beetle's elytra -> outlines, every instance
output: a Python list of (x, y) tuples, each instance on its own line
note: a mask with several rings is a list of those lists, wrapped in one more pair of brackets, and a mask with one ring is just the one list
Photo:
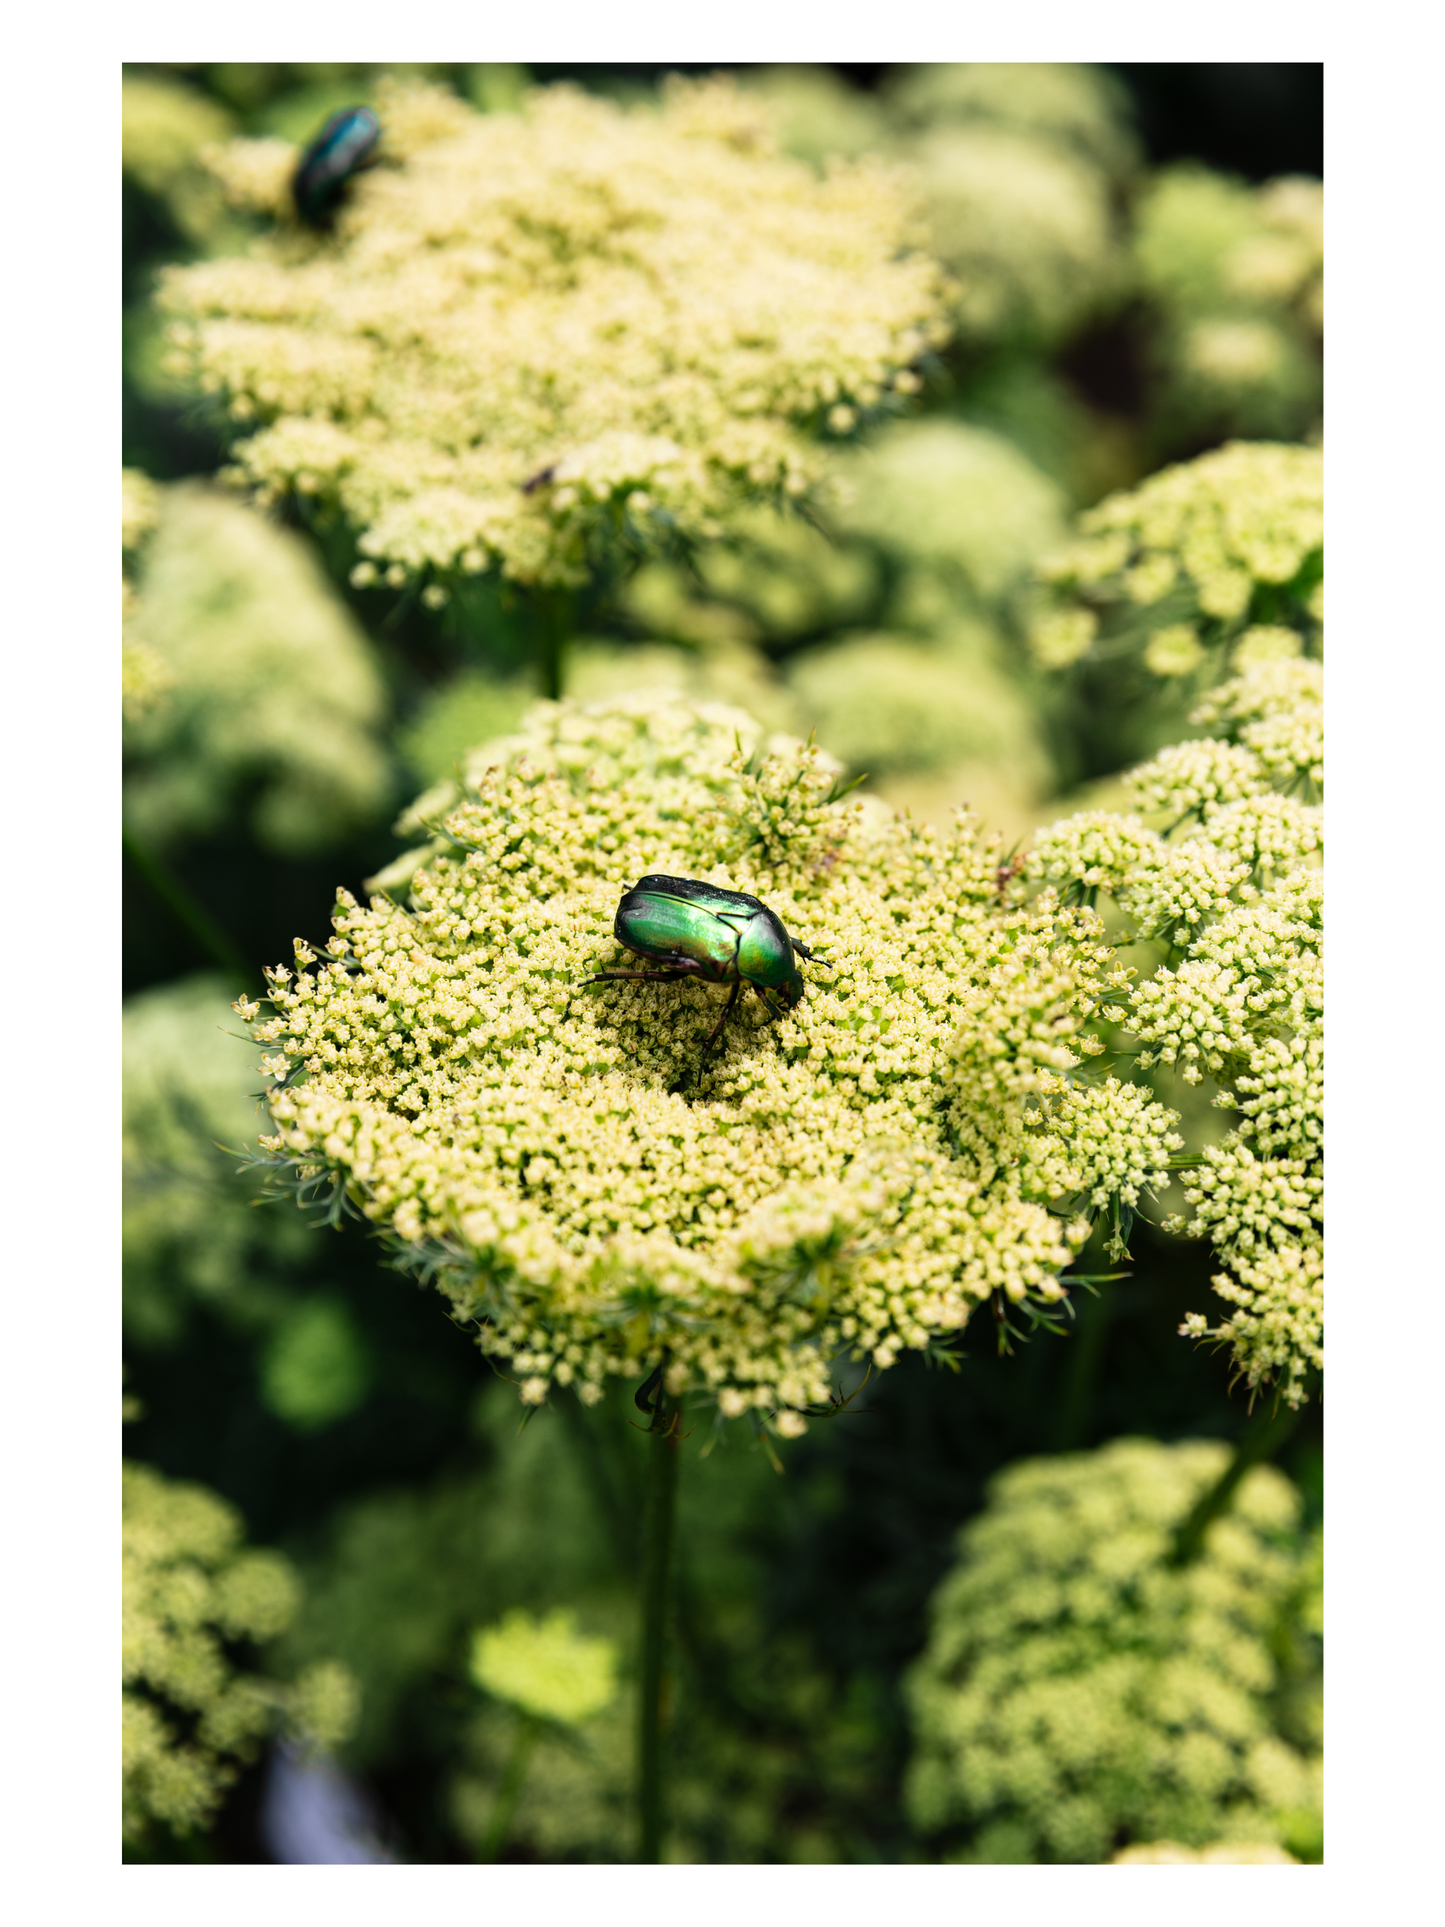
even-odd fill
[(348, 179), (371, 162), (381, 131), (379, 120), (370, 107), (349, 107), (333, 115), (302, 156), (292, 180), (293, 197), (300, 217), (313, 227), (328, 227)]
[(703, 1045), (704, 1058), (719, 1035), (744, 985), (751, 985), (774, 1018), (795, 1007), (805, 988), (795, 957), (818, 962), (813, 951), (790, 936), (777, 914), (754, 896), (687, 878), (649, 873), (623, 894), (614, 919), (614, 935), (629, 951), (661, 967), (655, 969), (603, 971), (587, 981), (595, 983), (617, 980), (676, 981), (691, 976), (732, 988), (717, 1022)]

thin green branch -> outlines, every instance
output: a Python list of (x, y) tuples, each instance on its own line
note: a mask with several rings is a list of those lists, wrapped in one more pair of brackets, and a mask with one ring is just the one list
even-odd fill
[(667, 1685), (667, 1627), (677, 1488), (680, 1410), (661, 1388), (652, 1409), (653, 1418), (643, 1520), (642, 1633), (637, 1792), (640, 1864), (656, 1864), (661, 1861), (664, 1826), (662, 1787), (665, 1692)]
[(217, 965), (243, 988), (259, 974), (246, 962), (239, 949), (217, 921), (154, 851), (123, 827), (122, 832), (122, 850), (156, 895)]
[(483, 1863), (494, 1863), (507, 1839), (527, 1768), (540, 1731), (540, 1721), (532, 1714), (520, 1713), (512, 1748), (500, 1783), (485, 1837), (476, 1857)]
[(1276, 1402), (1271, 1405), (1262, 1405), (1249, 1422), (1230, 1461), (1218, 1479), (1202, 1495), (1176, 1531), (1168, 1563), (1181, 1568), (1195, 1561), (1202, 1552), (1208, 1528), (1227, 1511), (1235, 1491), (1247, 1472), (1256, 1465), (1273, 1459), (1291, 1436), (1302, 1414), (1303, 1406), (1289, 1407)]

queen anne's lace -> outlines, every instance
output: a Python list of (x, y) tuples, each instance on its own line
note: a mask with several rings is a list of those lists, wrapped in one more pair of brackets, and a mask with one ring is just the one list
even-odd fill
[(1046, 667), (1062, 667), (1095, 651), (1103, 657), (1136, 647), (1153, 674), (1179, 678), (1220, 660), (1220, 646), (1239, 637), (1252, 618), (1276, 635), (1313, 643), (1321, 609), (1322, 459), (1319, 449), (1266, 442), (1236, 442), (1191, 461), (1166, 468), (1134, 489), (1110, 496), (1080, 517), (1078, 538), (1041, 564), (1042, 594), (1033, 629), (1034, 655)]
[[(1090, 903), (1104, 889), (1129, 919), (1131, 937), (1155, 937), (1169, 950), (1166, 965), (1133, 988), (1118, 1017), (1143, 1045), (1138, 1068), (1166, 1065), (1195, 1085), (1210, 1077), (1221, 1087), (1215, 1101), (1239, 1116), (1224, 1145), (1206, 1147), (1184, 1186), (1193, 1212), (1166, 1220), (1167, 1227), (1210, 1238), (1224, 1267), (1213, 1283), (1232, 1313), (1216, 1325), (1192, 1313), (1183, 1331), (1227, 1343), (1251, 1387), (1274, 1382), (1291, 1405), (1304, 1399), (1306, 1374), (1322, 1365), (1322, 1190), (1323, 1040), (1321, 809), (1303, 798), (1322, 788), (1322, 673), (1319, 664), (1288, 656), (1272, 633), (1255, 630), (1238, 676), (1215, 689), (1193, 718), (1226, 734), (1176, 745), (1131, 774), (1128, 791), (1140, 810), (1164, 821), (1168, 841), (1140, 818), (1089, 811), (1041, 832), (1030, 860), (1033, 874)], [(1080, 1155), (1067, 1136), (1073, 1117), (1060, 1112), (1061, 1162)]]
[[(947, 838), (873, 808), (829, 802), (832, 775), (818, 753), (781, 741), (769, 757), (746, 716), (677, 698), (537, 706), (518, 735), (473, 758), (463, 792), (443, 787), (416, 807), (414, 827), (438, 832), (411, 878), (411, 909), (379, 896), (367, 910), (343, 895), (326, 957), (298, 945), (299, 974), (272, 973), (274, 1015), (254, 1026), (276, 1078), (273, 1149), (333, 1178), (390, 1235), (398, 1260), (432, 1277), (535, 1402), (555, 1383), (596, 1399), (606, 1376), (669, 1362), (669, 1384), (711, 1391), (726, 1415), (753, 1409), (795, 1433), (805, 1408), (829, 1398), (829, 1360), (848, 1350), (882, 1367), (959, 1329), (984, 1299), (1056, 1301), (1093, 1199), (1161, 1181), (1170, 1115), (1120, 1087), (1070, 1099), (1058, 1082), (1094, 1045), (1081, 1029), (1100, 997), (1126, 986), (1091, 910), (1064, 908), (1050, 893), (1023, 909), (996, 847), (964, 819)], [(743, 1003), (700, 1079), (697, 1056), (724, 992), (698, 983), (586, 983), (594, 971), (627, 962), (610, 933), (619, 894), (642, 873), (698, 876), (760, 895), (827, 964), (809, 965), (805, 1000), (776, 1024)], [(1073, 1104), (1081, 1122), (1072, 1150), (1031, 1112)]]
[[(761, 105), (723, 81), (672, 85), (661, 107), (629, 110), (563, 87), (533, 93), (519, 115), (481, 115), (439, 89), (397, 85), (379, 101), (386, 163), (355, 181), (333, 237), (309, 239), (286, 227), (247, 255), (168, 270), (159, 297), (171, 316), (174, 364), (251, 429), (236, 451), (236, 476), (268, 497), (290, 490), (339, 506), (359, 533), (358, 582), (427, 577), (435, 601), (453, 580), (497, 566), (519, 582), (564, 585), (585, 581), (602, 556), (709, 537), (746, 500), (801, 498), (821, 475), (820, 429), (842, 434), (918, 381), (910, 364), (946, 335), (942, 271), (909, 244), (911, 214), (899, 176), (874, 163), (835, 167), (826, 177), (773, 151)], [(274, 148), (242, 144), (215, 161), (232, 195), (278, 193)]]
[(144, 1464), (122, 1467), (122, 1698), (123, 1836), (130, 1842), (141, 1840), (157, 1821), (180, 1835), (207, 1826), (241, 1762), (252, 1758), (280, 1713), (311, 1742), (332, 1746), (347, 1738), (358, 1713), (356, 1681), (336, 1662), (319, 1661), (290, 1686), (238, 1669), (228, 1645), (271, 1639), (292, 1621), (301, 1597), (296, 1575), (281, 1554), (241, 1546), (241, 1521), (231, 1506), (201, 1486), (171, 1481)]
[(1299, 1530), (1299, 1495), (1273, 1467), (1256, 1467), (1241, 1481), (1228, 1514), (1210, 1527), (1200, 1559), (1179, 1571), (1168, 1563), (1172, 1534), (1229, 1460), (1223, 1444), (1125, 1439), (1096, 1452), (1015, 1463), (994, 1482), (987, 1507), (960, 1535), (959, 1559), (935, 1595), (929, 1644), (907, 1681), (916, 1741), (904, 1795), (913, 1824), (929, 1835), (963, 1837), (967, 1861), (1086, 1861), (1106, 1860), (1121, 1840), (1270, 1843), (1320, 1804), (1318, 1654), (1308, 1629), (1315, 1589), (1314, 1548)]

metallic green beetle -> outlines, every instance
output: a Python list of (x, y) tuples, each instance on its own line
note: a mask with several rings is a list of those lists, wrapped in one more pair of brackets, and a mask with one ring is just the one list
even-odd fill
[(703, 1058), (719, 1035), (745, 983), (751, 985), (774, 1018), (795, 1007), (805, 988), (794, 954), (810, 961), (824, 961), (788, 934), (777, 914), (753, 896), (687, 878), (650, 873), (625, 892), (614, 918), (614, 935), (630, 952), (665, 967), (657, 970), (605, 970), (586, 981), (596, 983), (616, 980), (677, 981), (690, 976), (733, 987), (717, 1022), (703, 1045)]
[(332, 115), (301, 157), (292, 180), (293, 197), (298, 213), (307, 224), (322, 229), (330, 226), (349, 178), (371, 164), (381, 133), (380, 121), (370, 108), (356, 105)]

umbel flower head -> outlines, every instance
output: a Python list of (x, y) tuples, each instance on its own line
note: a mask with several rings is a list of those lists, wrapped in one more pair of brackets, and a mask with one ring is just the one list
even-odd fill
[(1049, 142), (1086, 160), (1112, 179), (1125, 178), (1139, 166), (1139, 143), (1133, 130), (1127, 89), (1107, 69), (1080, 63), (1016, 62), (973, 62), (969, 63), (932, 63), (904, 70), (891, 82), (886, 95), (894, 119), (904, 126), (977, 125), (1002, 126)]
[(1124, 287), (1120, 238), (1112, 204), (1114, 185), (1136, 157), (1122, 88), (1101, 70), (1063, 63), (934, 63), (905, 73), (891, 91), (892, 110), (905, 131), (898, 147), (919, 171), (933, 249), (957, 276), (956, 314), (961, 334), (976, 343), (1053, 340), (1067, 333)]
[(181, 979), (128, 998), (122, 1012), (123, 1315), (127, 1338), (143, 1346), (173, 1344), (198, 1302), (225, 1318), (233, 1314), (254, 1329), (259, 1298), (276, 1301), (276, 1270), (306, 1263), (313, 1245), (304, 1225), (292, 1215), (254, 1209), (218, 1145), (241, 1145), (257, 1129), (255, 1055), (237, 1029), (229, 1007), (234, 991), (223, 978), (204, 975)]
[(382, 813), (391, 798), (390, 770), (377, 732), (387, 707), (385, 686), (369, 643), (299, 538), (216, 489), (190, 481), (161, 487), (134, 471), (123, 471), (123, 544), (128, 563), (124, 669), (127, 713), (125, 803), (128, 826), (147, 840), (163, 843), (216, 831), (244, 796), (260, 841), (283, 854), (313, 851)]
[(182, 234), (194, 244), (210, 241), (227, 214), (220, 186), (199, 164), (199, 154), (210, 144), (225, 140), (234, 130), (233, 117), (215, 101), (175, 78), (125, 75), (121, 84), (122, 172), (148, 194), (161, 200)]
[[(331, 1185), (387, 1233), (394, 1262), (433, 1280), (534, 1403), (562, 1384), (595, 1401), (606, 1377), (667, 1365), (669, 1389), (709, 1392), (728, 1417), (750, 1410), (792, 1436), (830, 1395), (829, 1362), (846, 1351), (882, 1367), (958, 1332), (976, 1307), (1054, 1303), (1087, 1221), (1050, 1210), (1066, 1192), (1162, 1179), (1162, 1165), (1121, 1165), (1105, 1132), (1061, 1175), (1041, 1105), (1092, 1046), (1081, 1028), (1098, 999), (1126, 985), (1091, 910), (1015, 903), (999, 847), (965, 817), (948, 836), (840, 799), (820, 752), (786, 740), (768, 749), (743, 713), (666, 697), (533, 707), (519, 735), (474, 758), (461, 791), (443, 786), (416, 808), (415, 826), (436, 831), (410, 878), (410, 901), (338, 899), (334, 939), (320, 957), (298, 942), (296, 972), (271, 972), (271, 1016), (241, 1000), (275, 1080), (269, 1151), (302, 1179)], [(611, 934), (620, 894), (647, 872), (691, 876), (757, 895), (820, 957), (797, 1008), (772, 1023), (755, 1003), (741, 1004), (704, 1069), (698, 1057), (724, 993), (697, 981), (588, 984), (595, 971), (629, 963)]]
[(1162, 678), (1181, 677), (1220, 660), (1219, 650), (1253, 625), (1292, 633), (1294, 653), (1316, 649), (1322, 616), (1323, 457), (1317, 448), (1238, 442), (1159, 472), (1135, 489), (1113, 495), (1080, 516), (1078, 540), (1044, 561), (1039, 572), (1046, 590), (1031, 633), (1034, 653), (1043, 665), (1058, 668), (1089, 656), (1102, 659), (1141, 650), (1146, 667)]
[(1286, 438), (1305, 435), (1318, 423), (1321, 394), (1320, 337), (1323, 325), (1323, 187), (1315, 180), (1289, 176), (1255, 188), (1192, 164), (1160, 171), (1140, 201), (1134, 253), (1140, 286), (1162, 323), (1155, 344), (1157, 404), (1175, 437), (1212, 430)]
[(310, 1743), (326, 1747), (344, 1741), (355, 1722), (357, 1690), (350, 1672), (333, 1662), (319, 1661), (290, 1686), (240, 1670), (227, 1644), (275, 1637), (290, 1623), (300, 1602), (299, 1584), (289, 1564), (279, 1553), (242, 1547), (240, 1518), (228, 1504), (201, 1486), (169, 1480), (148, 1466), (128, 1463), (122, 1470), (123, 1627), (122, 1632), (123, 1833), (127, 1840), (141, 1839), (157, 1821), (182, 1834), (207, 1825), (240, 1763), (252, 1757), (280, 1714)]
[(573, 1613), (560, 1608), (539, 1621), (520, 1611), (510, 1612), (499, 1624), (477, 1630), (472, 1641), (471, 1674), (476, 1683), (486, 1691), (535, 1718), (573, 1725), (582, 1723), (606, 1707), (616, 1695), (617, 1649), (609, 1639), (578, 1634)]
[(289, 489), (339, 507), (359, 535), (359, 581), (426, 579), (438, 599), (453, 580), (497, 567), (523, 584), (580, 585), (602, 560), (712, 536), (740, 503), (805, 497), (820, 472), (819, 433), (840, 433), (919, 383), (911, 364), (944, 336), (942, 271), (909, 245), (909, 202), (896, 176), (874, 163), (836, 167), (821, 181), (805, 163), (775, 153), (760, 104), (718, 80), (671, 85), (661, 103), (628, 110), (564, 87), (532, 93), (519, 114), (481, 115), (439, 89), (402, 85), (379, 97), (386, 163), (354, 182), (332, 237), (310, 239), (284, 227), (246, 256), (171, 269), (160, 288), (178, 364), (252, 430), (236, 449), (236, 477), (271, 497)]
[(1184, 1191), (1193, 1213), (1165, 1220), (1166, 1228), (1209, 1237), (1224, 1268), (1212, 1282), (1231, 1312), (1216, 1324), (1193, 1312), (1182, 1331), (1227, 1345), (1250, 1388), (1274, 1384), (1291, 1406), (1304, 1401), (1310, 1375), (1323, 1366), (1323, 874), (1321, 870), (1323, 765), (1321, 664), (1271, 652), (1268, 631), (1245, 636), (1242, 672), (1217, 687), (1194, 712), (1193, 721), (1222, 733), (1168, 747), (1128, 779), (1137, 813), (1084, 812), (1040, 832), (1029, 860), (1032, 873), (1076, 902), (1112, 898), (1130, 939), (1151, 939), (1163, 964), (1118, 1003), (1115, 1020), (1142, 1044), (1137, 1067), (1167, 1066), (1191, 1084), (1214, 1083), (1213, 1102), (1237, 1119), (1224, 1140), (1194, 1153)]
[(1121, 1439), (1095, 1452), (1022, 1462), (995, 1479), (985, 1511), (960, 1534), (958, 1562), (934, 1595), (929, 1643), (907, 1682), (916, 1742), (904, 1792), (909, 1816), (919, 1831), (958, 1843), (953, 1857), (968, 1861), (1105, 1861), (1120, 1842), (1274, 1842), (1315, 1831), (1320, 1797), (1318, 1655), (1310, 1624), (1315, 1588), (1312, 1548), (1299, 1528), (1299, 1496), (1279, 1471), (1257, 1466), (1239, 1484), (1228, 1513), (1210, 1526), (1200, 1558), (1179, 1570), (1169, 1563), (1174, 1533), (1230, 1460), (1224, 1444)]

